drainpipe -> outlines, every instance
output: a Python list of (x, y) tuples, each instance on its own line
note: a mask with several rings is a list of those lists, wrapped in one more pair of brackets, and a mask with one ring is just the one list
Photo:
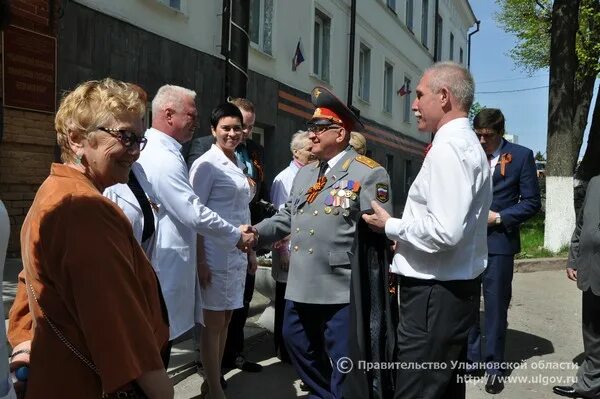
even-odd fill
[(435, 11), (434, 16), (435, 14), (434, 25), (434, 46), (433, 57), (434, 63), (439, 61), (438, 56), (437, 58), (438, 51), (438, 47), (441, 43), (438, 43), (439, 30), (440, 28), (438, 23), (439, 19), (439, 0), (436, 0), (435, 5)]
[(480, 29), (480, 25), (481, 21), (477, 19), (476, 24), (476, 30), (468, 34), (468, 59), (467, 68), (470, 69), (471, 51), (471, 39), (472, 35), (476, 34)]
[(225, 55), (225, 85), (224, 92), (226, 97), (230, 96), (235, 97), (246, 97), (247, 88), (248, 72), (249, 33), (248, 35), (249, 23), (249, 1), (245, 0), (223, 0), (223, 4), (221, 54)]
[(353, 95), (354, 69), (355, 59), (355, 38), (356, 16), (356, 0), (352, 0), (351, 3), (350, 29), (349, 46), (349, 57), (348, 64), (349, 62), (348, 82), (347, 106), (352, 107)]

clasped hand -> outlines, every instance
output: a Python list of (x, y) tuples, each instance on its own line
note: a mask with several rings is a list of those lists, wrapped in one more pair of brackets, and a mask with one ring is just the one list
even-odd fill
[(240, 225), (239, 228), (240, 234), (240, 238), (237, 244), (237, 248), (243, 251), (243, 252), (250, 253), (257, 242), (258, 238), (258, 232), (253, 226), (249, 225)]

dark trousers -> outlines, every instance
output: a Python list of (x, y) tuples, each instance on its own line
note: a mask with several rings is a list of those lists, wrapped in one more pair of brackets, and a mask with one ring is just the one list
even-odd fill
[(476, 366), (485, 363), (486, 372), (490, 375), (501, 375), (504, 371), (495, 366), (504, 362), (505, 345), (507, 326), (507, 314), (512, 294), (512, 284), (514, 264), (514, 255), (495, 255), (489, 254), (488, 259), (488, 266), (482, 277), (482, 283), (484, 302), (485, 346), (481, 342), (481, 337), (479, 311), (476, 314), (477, 318), (469, 334), (468, 361)]
[(233, 363), (237, 356), (241, 355), (243, 353), (244, 343), (244, 328), (248, 315), (250, 305), (253, 295), (255, 283), (255, 276), (247, 273), (246, 278), (243, 299), (243, 307), (233, 311), (231, 320), (229, 324), (227, 338), (222, 363), (227, 366), (233, 366)]
[(345, 375), (339, 371), (336, 366), (341, 358), (348, 357), (349, 311), (349, 304), (324, 305), (300, 303), (286, 300), (285, 313), (283, 327), (283, 336), (292, 362), (299, 376), (311, 390), (309, 398), (342, 399), (342, 385)]
[(580, 395), (589, 398), (595, 398), (600, 396), (600, 296), (596, 295), (589, 289), (582, 293), (582, 328), (585, 357), (577, 373), (577, 381), (573, 386)]
[(274, 327), (274, 340), (275, 350), (279, 355), (281, 360), (288, 362), (290, 361), (283, 339), (282, 333), (285, 305), (285, 292), (287, 284), (282, 282), (276, 282), (275, 291), (275, 304)]
[[(477, 309), (477, 296), (479, 292), (480, 279), (448, 281), (424, 280), (400, 277), (400, 321), (398, 327), (397, 361), (406, 363), (407, 367), (397, 369), (395, 399), (441, 399), (458, 399), (465, 398), (466, 389), (464, 380), (459, 381), (457, 377), (461, 371), (459, 367), (453, 367), (452, 362), (466, 363), (467, 342), (468, 332), (474, 322)], [(426, 363), (432, 367), (423, 367)]]

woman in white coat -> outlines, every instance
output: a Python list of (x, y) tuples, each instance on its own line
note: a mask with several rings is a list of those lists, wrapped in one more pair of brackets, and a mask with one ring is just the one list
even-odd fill
[[(225, 398), (220, 382), (222, 360), (228, 326), (233, 310), (243, 306), (243, 296), (246, 274), (249, 266), (252, 274), (256, 269), (256, 255), (252, 253), (248, 255), (238, 249), (224, 246), (220, 241), (208, 236), (198, 236), (197, 254), (198, 270), (201, 286), (202, 307), (205, 325), (201, 335), (201, 355), (208, 385), (208, 391), (211, 398)], [(202, 203), (217, 213), (221, 218), (234, 225), (250, 224), (249, 203), (253, 197), (255, 189), (254, 181), (247, 178), (239, 166), (234, 152), (242, 137), (242, 114), (234, 104), (225, 103), (218, 106), (212, 111), (210, 122), (216, 142), (210, 149), (193, 163), (190, 169), (190, 179), (192, 187)]]

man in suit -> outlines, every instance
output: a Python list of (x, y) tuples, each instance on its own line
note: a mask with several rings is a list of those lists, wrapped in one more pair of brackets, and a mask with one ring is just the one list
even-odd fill
[(485, 388), (488, 393), (496, 394), (502, 391), (504, 387), (502, 376), (504, 371), (499, 367), (504, 361), (505, 341), (507, 326), (507, 312), (511, 298), (514, 261), (514, 255), (520, 251), (520, 235), (519, 226), (538, 212), (541, 206), (540, 194), (534, 157), (531, 150), (522, 146), (508, 142), (503, 137), (505, 130), (505, 118), (499, 109), (485, 108), (476, 115), (473, 121), (474, 129), (489, 160), (493, 181), (493, 198), (488, 217), (488, 266), (482, 277), (484, 303), (485, 345), (481, 345), (479, 317), (469, 334), (468, 360), (474, 371), (487, 371), (488, 378)]
[(571, 280), (577, 282), (577, 286), (582, 292), (582, 328), (585, 356), (577, 373), (577, 382), (570, 386), (553, 386), (553, 392), (564, 397), (577, 398), (600, 398), (600, 267), (600, 236), (597, 229), (600, 224), (600, 175), (591, 179), (588, 185), (582, 210), (578, 214), (576, 226), (571, 241), (567, 269), (567, 277)]
[(392, 208), (389, 187), (389, 177), (386, 171), (374, 161), (358, 154), (349, 144), (350, 132), (362, 126), (350, 109), (325, 88), (317, 87), (312, 91), (312, 102), (317, 107), (308, 125), (309, 137), (312, 142), (312, 151), (320, 162), (302, 167), (295, 178), (288, 201), (278, 214), (256, 225), (260, 236), (259, 246), (268, 245), (289, 235), (291, 251), (283, 328), (283, 336), (294, 367), (311, 392), (311, 398), (341, 398), (345, 370), (344, 358), (348, 356), (350, 311), (349, 310), (352, 249), (359, 212), (371, 208), (371, 201), (375, 200), (388, 210)]
[[(256, 193), (250, 204), (251, 219), (252, 225), (259, 222), (266, 216), (269, 198), (268, 190), (264, 180), (264, 149), (260, 144), (251, 139), (252, 132), (255, 124), (255, 110), (254, 105), (250, 100), (243, 98), (231, 98), (227, 100), (237, 106), (243, 114), (243, 133), (242, 140), (236, 149), (236, 157), (244, 172), (254, 182), (256, 189)], [(222, 362), (224, 368), (237, 368), (249, 372), (259, 372), (263, 369), (260, 364), (247, 360), (243, 354), (244, 338), (243, 329), (247, 319), (249, 308), (253, 295), (255, 283), (255, 273), (247, 273), (244, 292), (244, 307), (234, 311), (228, 328), (228, 334)], [(196, 159), (209, 150), (214, 141), (213, 135), (198, 138), (193, 140), (188, 153), (187, 163), (189, 168)]]

